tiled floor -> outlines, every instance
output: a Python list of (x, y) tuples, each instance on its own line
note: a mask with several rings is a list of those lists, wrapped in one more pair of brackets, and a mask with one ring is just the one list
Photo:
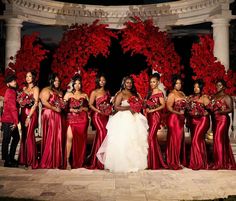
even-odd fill
[(44, 169), (33, 170), (21, 168), (5, 168), (0, 166), (0, 195), (5, 196), (23, 198), (31, 198), (39, 200), (44, 200), (65, 201), (69, 200), (104, 201), (143, 201), (188, 200), (209, 199), (226, 197), (229, 195), (236, 195), (236, 171), (223, 170), (213, 171), (193, 171), (189, 169), (185, 169), (176, 171), (170, 170), (158, 170), (154, 171), (150, 170), (141, 171), (136, 173), (111, 173), (107, 171), (82, 169), (68, 170), (42, 170)]

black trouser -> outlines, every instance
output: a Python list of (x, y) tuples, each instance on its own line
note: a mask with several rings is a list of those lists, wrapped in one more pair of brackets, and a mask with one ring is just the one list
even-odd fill
[[(3, 138), (2, 143), (2, 160), (5, 160), (6, 162), (10, 161), (14, 161), (13, 160), (15, 156), (17, 146), (20, 139), (19, 132), (18, 133), (18, 129), (16, 126), (13, 131), (12, 128), (11, 128), (13, 124), (11, 123), (2, 123)], [(9, 151), (9, 143), (10, 145), (10, 154)], [(12, 142), (11, 140), (12, 137)], [(11, 141), (11, 145), (10, 143)]]

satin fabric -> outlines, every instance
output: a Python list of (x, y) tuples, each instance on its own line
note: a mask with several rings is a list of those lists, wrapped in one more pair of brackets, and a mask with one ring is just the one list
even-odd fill
[(30, 121), (27, 127), (24, 126), (27, 115), (29, 115), (31, 108), (24, 107), (23, 109), (22, 107), (20, 119), (22, 127), (22, 134), (20, 146), (19, 157), (19, 164), (27, 166), (31, 166), (33, 168), (37, 168), (38, 166), (38, 162), (37, 155), (38, 155), (37, 151), (35, 135), (34, 131), (37, 126), (38, 122), (38, 114), (36, 109), (33, 114), (31, 116)]
[[(167, 139), (167, 148), (166, 152), (167, 162), (168, 167), (175, 170), (182, 169), (183, 164), (185, 167), (186, 163), (185, 145), (184, 136), (184, 125), (185, 119), (184, 115), (180, 115), (173, 113), (171, 113), (168, 118), (167, 123), (168, 128)], [(178, 108), (178, 104), (180, 104), (182, 100), (174, 102), (174, 110), (176, 106), (177, 109)], [(182, 166), (181, 164), (180, 159), (181, 148), (182, 148)]]
[[(62, 118), (61, 113), (59, 113), (47, 108), (42, 108), (42, 116), (41, 114), (42, 122), (42, 131), (43, 133), (41, 151), (41, 160), (40, 167), (43, 168), (62, 168), (63, 164), (62, 143)], [(58, 94), (54, 93), (50, 95), (49, 102), (54, 102), (57, 98), (58, 100)]]
[(191, 148), (190, 161), (189, 168), (193, 169), (194, 170), (204, 169), (208, 169), (207, 152), (206, 150), (205, 135), (207, 132), (209, 128), (210, 124), (210, 119), (208, 115), (206, 116), (194, 116), (190, 117), (190, 128), (192, 141), (191, 144)]
[[(161, 118), (161, 113), (158, 111), (154, 111), (156, 112), (149, 113), (147, 114), (147, 118), (149, 127), (148, 144), (149, 144), (148, 155), (148, 168), (151, 169), (156, 169), (167, 168), (169, 167), (165, 164), (158, 141), (157, 136), (157, 132), (159, 128), (160, 130)], [(149, 97), (149, 101), (150, 99), (158, 105), (160, 105), (159, 97), (163, 97), (163, 93), (158, 93), (153, 95)]]
[(213, 129), (213, 133), (214, 139), (213, 143), (214, 143), (213, 147), (214, 161), (213, 169), (236, 169), (236, 165), (232, 150), (230, 143), (228, 132), (229, 132), (230, 120), (229, 115), (227, 114), (214, 114), (213, 117)]
[[(104, 168), (112, 172), (137, 172), (135, 171), (146, 169), (147, 167), (148, 141), (147, 143), (148, 132), (148, 128), (147, 119), (140, 113), (135, 113), (133, 114), (128, 110), (124, 111), (119, 111), (114, 115), (109, 117), (109, 120), (106, 127), (108, 131), (107, 135), (97, 153), (97, 156), (100, 162), (104, 164)], [(129, 104), (127, 100), (123, 100), (120, 106), (128, 106)]]
[[(84, 167), (83, 166), (85, 161), (86, 152), (87, 138), (87, 133), (88, 125), (89, 121), (87, 112), (85, 111), (81, 111), (83, 112), (75, 113), (68, 113), (67, 116), (67, 127), (71, 127), (73, 137), (72, 142), (72, 146), (69, 161), (72, 169)], [(64, 168), (68, 167), (67, 166), (67, 159), (66, 161), (67, 154), (67, 150), (65, 147), (65, 153)], [(87, 100), (83, 98), (82, 100), (84, 106), (87, 101)]]
[[(87, 168), (92, 169), (104, 169), (104, 165), (100, 162), (96, 156), (97, 152), (106, 136), (107, 132), (106, 126), (109, 118), (109, 116), (104, 115), (97, 112), (94, 112), (92, 116), (92, 120), (94, 125), (96, 129), (96, 134), (95, 139), (94, 139), (92, 148), (91, 153), (88, 158), (88, 164)], [(108, 103), (110, 102), (110, 98), (109, 94), (105, 94), (105, 95), (96, 99), (96, 108), (99, 108), (100, 103), (101, 104)]]

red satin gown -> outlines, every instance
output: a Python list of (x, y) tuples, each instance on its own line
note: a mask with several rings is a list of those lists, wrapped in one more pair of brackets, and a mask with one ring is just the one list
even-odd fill
[[(168, 167), (175, 170), (182, 169), (180, 158), (181, 148), (182, 150), (182, 165), (186, 165), (185, 147), (184, 134), (184, 125), (185, 119), (184, 115), (180, 115), (173, 113), (171, 113), (168, 118), (167, 123), (168, 128), (167, 139), (167, 148), (166, 152), (167, 162)], [(181, 99), (182, 100), (179, 100), (175, 101), (174, 106), (173, 105), (174, 110), (179, 111), (183, 109), (180, 109), (186, 105), (186, 101)]]
[[(92, 120), (94, 125), (96, 129), (96, 136), (94, 140), (92, 148), (91, 153), (88, 160), (88, 168), (91, 169), (104, 169), (104, 165), (100, 162), (96, 156), (97, 152), (106, 136), (107, 132), (106, 126), (108, 121), (109, 117), (108, 115), (101, 114), (97, 112), (94, 112), (92, 116)], [(106, 105), (110, 103), (110, 96), (107, 92), (105, 95), (96, 99), (96, 103), (95, 107), (99, 109), (101, 105)]]
[[(63, 160), (62, 143), (63, 145), (62, 138), (62, 117), (61, 113), (59, 113), (45, 107), (43, 107), (42, 110), (42, 131), (43, 133), (41, 151), (41, 165), (40, 163), (41, 168), (62, 168), (63, 166)], [(50, 94), (49, 101), (50, 105), (57, 106), (59, 101), (63, 100), (62, 99), (57, 93), (53, 92), (53, 94)]]
[[(68, 128), (70, 126), (72, 131), (72, 135), (73, 135), (71, 152), (70, 156), (69, 161), (71, 165), (71, 168), (76, 169), (74, 168), (79, 168), (83, 167), (85, 160), (86, 153), (87, 135), (87, 131), (89, 122), (88, 115), (86, 111), (81, 111), (83, 112), (75, 113), (68, 113), (67, 116), (67, 124)], [(78, 100), (70, 97), (69, 102), (69, 107), (75, 109), (75, 105), (77, 105), (76, 109), (77, 108), (81, 107), (79, 106), (88, 107), (88, 102), (85, 98), (81, 98)], [(68, 167), (67, 166), (67, 161), (68, 160), (64, 160), (64, 168)], [(67, 155), (67, 151), (65, 148), (65, 159), (66, 159)]]
[(38, 122), (38, 117), (37, 108), (31, 116), (30, 121), (27, 127), (24, 126), (25, 124), (26, 119), (30, 112), (32, 105), (34, 101), (33, 94), (26, 94), (26, 91), (21, 93), (25, 93), (25, 99), (29, 99), (27, 100), (23, 100), (23, 102), (31, 102), (32, 104), (30, 105), (25, 105), (25, 106), (21, 108), (21, 112), (20, 119), (22, 127), (22, 134), (20, 146), (19, 157), (19, 164), (27, 166), (31, 166), (32, 168), (36, 168), (38, 167), (37, 150), (36, 144), (35, 135), (34, 131), (37, 126)]
[[(236, 169), (236, 165), (231, 146), (230, 144), (229, 135), (230, 118), (228, 114), (224, 114), (214, 113), (212, 117), (212, 127), (214, 139), (213, 146), (213, 150), (214, 162), (213, 169)], [(228, 106), (223, 102), (223, 105), (224, 103), (226, 108)]]
[[(147, 118), (149, 127), (148, 144), (149, 144), (148, 155), (148, 168), (151, 169), (158, 169), (167, 168), (169, 167), (165, 164), (158, 141), (157, 136), (157, 132), (159, 128), (160, 130), (161, 118), (161, 113), (158, 111), (154, 111), (156, 112), (149, 113), (147, 114)], [(159, 99), (160, 97), (164, 97), (162, 92), (156, 94), (149, 96), (151, 97), (147, 100), (150, 101), (156, 105), (160, 105), (160, 101)]]
[[(191, 109), (190, 114), (190, 128), (192, 141), (191, 146), (190, 162), (189, 167), (190, 168), (194, 170), (204, 169), (208, 169), (207, 150), (206, 152), (205, 136), (210, 126), (210, 120), (209, 115), (204, 116), (205, 108), (204, 104), (198, 102), (194, 102), (194, 107)], [(197, 110), (201, 110), (201, 114), (197, 111)]]

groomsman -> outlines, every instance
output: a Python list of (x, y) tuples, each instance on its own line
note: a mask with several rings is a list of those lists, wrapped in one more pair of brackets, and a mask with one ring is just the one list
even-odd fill
[[(8, 87), (5, 93), (4, 98), (3, 112), (1, 121), (2, 121), (3, 140), (2, 141), (2, 160), (5, 160), (4, 165), (6, 167), (17, 167), (18, 165), (16, 160), (15, 159), (15, 155), (17, 146), (20, 138), (17, 126), (18, 122), (19, 122), (18, 117), (18, 110), (16, 100), (17, 95), (16, 92), (17, 85), (16, 80), (16, 76), (13, 74), (6, 76), (5, 81)], [(10, 153), (9, 150), (9, 145), (10, 147)]]

